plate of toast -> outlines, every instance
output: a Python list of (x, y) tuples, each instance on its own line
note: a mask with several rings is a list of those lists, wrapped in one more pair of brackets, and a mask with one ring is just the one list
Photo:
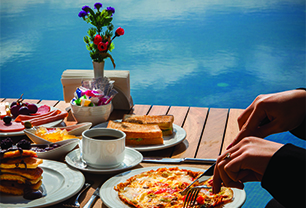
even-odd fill
[(159, 150), (171, 147), (176, 145), (183, 141), (186, 137), (186, 131), (179, 126), (173, 123), (174, 119), (173, 115), (143, 115), (125, 114), (122, 120), (111, 120), (107, 122), (94, 126), (93, 128), (110, 128), (117, 129), (123, 131), (126, 135), (126, 146), (137, 150), (142, 152)]

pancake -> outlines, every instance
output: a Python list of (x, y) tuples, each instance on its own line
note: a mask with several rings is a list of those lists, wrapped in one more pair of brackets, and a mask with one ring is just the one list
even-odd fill
[(42, 168), (38, 167), (35, 169), (22, 169), (18, 168), (10, 169), (1, 169), (1, 173), (4, 174), (14, 174), (22, 176), (26, 178), (27, 179), (31, 180), (35, 180), (39, 178), (42, 174), (43, 172)]
[(39, 189), (42, 183), (41, 179), (37, 184), (27, 185), (29, 184), (20, 184), (16, 181), (10, 181), (4, 180), (6, 181), (1, 181), (0, 186), (0, 192), (13, 195), (24, 195), (24, 190), (27, 188), (34, 190), (34, 191)]
[(10, 158), (14, 158), (23, 156), (24, 157), (37, 157), (37, 156), (36, 152), (35, 152), (31, 150), (29, 150), (15, 149), (17, 148), (13, 149), (6, 150), (2, 152), (1, 153), (0, 157), (1, 159)]
[(38, 158), (32, 157), (23, 157), (19, 158), (5, 159), (1, 160), (0, 168), (9, 169), (17, 168), (26, 169), (34, 169), (38, 167), (38, 165), (43, 163), (43, 160)]
[(12, 181), (16, 181), (21, 184), (29, 183), (32, 184), (37, 184), (42, 178), (42, 176), (41, 176), (36, 179), (30, 180), (22, 176), (13, 174), (1, 174), (0, 177), (1, 182), (5, 180)]

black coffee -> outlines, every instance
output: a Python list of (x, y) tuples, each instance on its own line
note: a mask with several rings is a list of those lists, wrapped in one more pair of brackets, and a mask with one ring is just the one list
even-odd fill
[(103, 140), (114, 140), (119, 138), (114, 136), (102, 135), (104, 136), (95, 136), (91, 137), (92, 139)]

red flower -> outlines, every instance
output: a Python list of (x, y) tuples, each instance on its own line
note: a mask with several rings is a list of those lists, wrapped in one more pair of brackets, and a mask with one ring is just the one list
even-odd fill
[(119, 36), (124, 35), (124, 29), (120, 27), (116, 29), (118, 30), (115, 31), (116, 36)]
[(102, 42), (102, 37), (100, 35), (96, 35), (93, 42), (97, 45), (101, 42)]
[(103, 42), (99, 42), (98, 45), (98, 47), (99, 51), (103, 51), (107, 50), (108, 42), (104, 43)]

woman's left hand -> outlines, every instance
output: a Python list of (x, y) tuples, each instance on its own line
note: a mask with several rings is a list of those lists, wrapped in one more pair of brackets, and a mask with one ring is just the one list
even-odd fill
[(230, 187), (238, 188), (242, 189), (244, 187), (243, 183), (250, 181), (261, 181), (262, 178), (270, 159), (278, 149), (279, 149), (284, 145), (277, 143), (273, 142), (256, 137), (246, 137), (238, 143), (226, 151), (218, 157), (215, 168), (214, 172), (213, 181), (213, 192), (217, 194), (220, 190), (222, 181), (225, 186)]

